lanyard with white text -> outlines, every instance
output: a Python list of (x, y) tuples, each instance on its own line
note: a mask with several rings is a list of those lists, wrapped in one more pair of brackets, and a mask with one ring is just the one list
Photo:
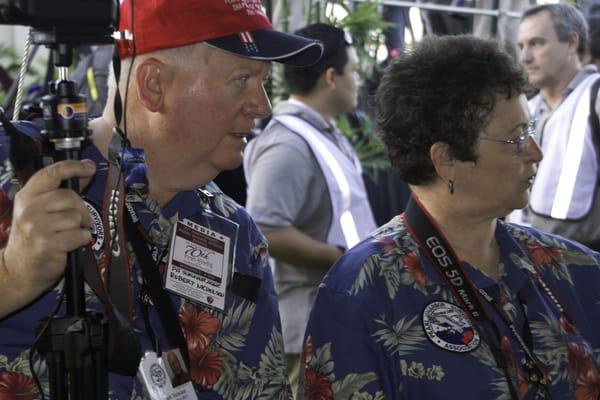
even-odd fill
[(124, 172), (125, 168), (124, 151), (129, 144), (115, 131), (109, 147), (109, 168), (105, 191), (103, 215), (105, 226), (109, 227), (110, 237), (105, 250), (110, 257), (109, 280), (109, 291), (118, 309), (125, 308), (130, 318), (133, 314), (133, 297), (129, 266), (126, 255), (125, 236), (125, 231), (135, 253), (144, 283), (140, 295), (140, 307), (148, 335), (155, 349), (160, 353), (160, 346), (157, 338), (152, 330), (147, 313), (147, 299), (151, 299), (158, 313), (169, 340), (173, 344), (178, 346), (185, 363), (189, 367), (189, 359), (186, 342), (180, 327), (177, 314), (171, 301), (167, 294), (162, 288), (162, 279), (158, 269), (158, 264), (162, 257), (158, 256), (158, 262), (154, 260), (147, 246), (149, 242), (134, 213), (132, 207), (127, 207), (125, 212)]
[[(446, 239), (440, 231), (434, 224), (433, 219), (413, 195), (409, 200), (403, 217), (408, 231), (422, 249), (443, 278), (458, 304), (464, 310), (471, 321), (477, 328), (484, 341), (488, 344), (498, 366), (503, 369), (512, 398), (518, 399), (516, 387), (510, 376), (508, 363), (502, 352), (500, 333), (483, 306), (479, 292), (461, 268), (459, 259)], [(528, 359), (525, 365), (529, 371), (530, 367), (537, 375), (530, 375), (531, 382), (540, 385), (537, 398), (546, 398), (547, 385), (546, 373), (538, 368), (540, 364), (535, 358), (530, 358), (531, 352), (525, 345), (524, 352)], [(518, 342), (524, 346), (524, 342), (515, 329), (510, 331), (519, 337)], [(536, 377), (543, 377), (541, 380)]]
[(109, 168), (105, 185), (102, 214), (103, 225), (108, 228), (108, 238), (105, 242), (104, 253), (107, 258), (107, 266), (105, 270), (108, 275), (108, 290), (116, 307), (129, 321), (133, 321), (133, 297), (129, 264), (122, 221), (125, 195), (124, 190), (124, 181), (122, 169), (122, 155), (125, 143), (119, 134), (114, 132), (109, 148)]

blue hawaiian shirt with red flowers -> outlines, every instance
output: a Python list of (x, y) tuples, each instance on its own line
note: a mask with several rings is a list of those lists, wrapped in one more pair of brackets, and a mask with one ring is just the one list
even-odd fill
[[(299, 399), (453, 399), (470, 400), (493, 399), (533, 399), (542, 392), (538, 377), (525, 364), (525, 346), (536, 359), (548, 380), (549, 399), (597, 400), (600, 392), (600, 255), (578, 244), (556, 236), (498, 221), (495, 236), (501, 251), (500, 276), (496, 281), (467, 263), (462, 263), (463, 269), (476, 288), (485, 290), (490, 300), (481, 302), (500, 333), (499, 349), (507, 369), (499, 367), (490, 347), (461, 308), (436, 269), (408, 232), (402, 216), (397, 216), (347, 253), (331, 269), (319, 288), (305, 335)], [(509, 379), (514, 389), (512, 396), (508, 384)], [(513, 324), (516, 334), (508, 327)]]
[[(190, 361), (188, 373), (200, 399), (284, 399), (291, 398), (288, 380), (285, 371), (279, 312), (268, 258), (266, 241), (245, 210), (226, 196), (212, 183), (203, 188), (214, 196), (208, 198), (198, 190), (181, 192), (162, 207), (147, 196), (147, 183), (142, 151), (130, 150), (125, 156), (125, 179), (127, 205), (133, 208), (157, 254), (166, 254), (174, 224), (184, 218), (195, 220), (207, 206), (212, 213), (228, 219), (239, 225), (235, 251), (234, 273), (253, 276), (261, 284), (254, 296), (242, 296), (228, 292), (228, 307), (224, 317), (219, 318), (208, 310), (188, 300), (169, 294), (178, 311), (178, 316), (187, 344)], [(63, 281), (29, 305), (0, 320), (0, 399), (18, 399), (29, 400), (41, 398), (31, 375), (28, 357), (34, 338), (34, 333), (37, 322), (51, 313), (56, 304)], [(0, 186), (0, 246), (4, 245), (10, 233), (12, 202), (17, 189), (12, 168), (6, 161), (8, 149), (7, 137), (0, 134)], [(84, 200), (101, 216), (108, 163), (94, 146), (86, 142), (81, 157), (93, 160), (97, 166), (97, 174), (83, 192)], [(135, 307), (130, 323), (138, 332), (143, 351), (152, 349), (138, 301), (142, 282), (141, 272), (133, 253), (129, 247), (131, 300)], [(141, 384), (137, 378), (109, 374), (109, 399), (143, 399)], [(149, 321), (164, 350), (174, 347), (168, 340), (155, 308), (149, 306)], [(36, 353), (32, 359), (47, 399), (49, 394), (48, 369), (43, 358)], [(92, 246), (102, 278), (106, 276), (106, 257), (100, 244)], [(102, 311), (102, 305), (92, 290), (86, 284), (86, 306)], [(39, 128), (29, 124), (21, 124), (18, 129), (33, 137), (39, 136)], [(105, 231), (105, 240), (109, 233), (107, 227), (95, 227)], [(64, 307), (57, 314), (63, 315)]]

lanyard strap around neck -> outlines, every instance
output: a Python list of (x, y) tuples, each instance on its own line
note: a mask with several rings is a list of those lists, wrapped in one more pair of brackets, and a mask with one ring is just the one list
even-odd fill
[(104, 252), (107, 258), (108, 290), (118, 310), (131, 321), (133, 320), (133, 307), (130, 269), (124, 237), (123, 224), (123, 215), (125, 194), (124, 190), (123, 163), (123, 151), (125, 144), (120, 136), (114, 132), (109, 148), (109, 167), (104, 194), (102, 216), (104, 226), (108, 228), (108, 240), (105, 241)]
[(139, 222), (135, 223), (130, 212), (124, 212), (124, 223), (128, 238), (137, 257), (138, 264), (142, 272), (145, 287), (158, 313), (159, 317), (170, 343), (178, 347), (188, 369), (190, 365), (187, 343), (182, 331), (178, 318), (178, 313), (173, 304), (169, 296), (162, 286), (162, 277), (158, 268), (161, 257), (159, 256), (156, 262), (151, 254), (146, 241), (139, 228)]
[[(128, 207), (125, 211), (124, 170), (124, 150), (128, 143), (119, 133), (115, 131), (109, 149), (109, 169), (105, 192), (103, 216), (109, 229), (111, 240), (107, 241), (106, 252), (110, 257), (109, 290), (118, 309), (126, 308), (132, 316), (133, 311), (130, 273), (127, 262), (125, 240), (125, 232), (137, 258), (144, 282), (144, 287), (155, 306), (168, 339), (171, 344), (178, 346), (186, 366), (190, 366), (187, 344), (182, 332), (177, 313), (170, 298), (162, 287), (162, 278), (158, 268), (159, 256), (158, 263), (154, 260), (147, 246), (147, 241), (143, 234), (136, 217), (131, 215)], [(153, 332), (148, 332), (156, 347), (157, 341)], [(144, 315), (147, 330), (151, 330), (147, 320)], [(146, 312), (144, 306), (142, 304), (142, 312)]]
[[(488, 344), (497, 364), (504, 372), (512, 399), (518, 399), (516, 387), (510, 376), (508, 364), (502, 352), (500, 333), (485, 309), (481, 297), (471, 281), (466, 275), (461, 266), (460, 261), (447, 240), (434, 224), (433, 219), (413, 195), (409, 200), (404, 215), (404, 219), (408, 230), (440, 274), (457, 302), (477, 328), (484, 341)], [(528, 361), (538, 369), (539, 365), (536, 359)], [(526, 346), (524, 350), (528, 358), (531, 353)], [(523, 344), (522, 339), (518, 343)], [(517, 332), (512, 332), (518, 336)]]
[(404, 215), (406, 225), (411, 235), (416, 241), (436, 268), (448, 286), (460, 306), (467, 314), (470, 320), (475, 324), (484, 321), (491, 321), (480, 298), (477, 294), (477, 290), (461, 268), (459, 259), (444, 236), (434, 225), (431, 217), (415, 197), (410, 197)]

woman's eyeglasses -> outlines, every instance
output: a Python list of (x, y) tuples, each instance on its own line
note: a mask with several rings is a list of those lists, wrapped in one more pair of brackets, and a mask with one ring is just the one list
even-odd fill
[(526, 128), (525, 128), (517, 138), (513, 139), (504, 140), (500, 139), (496, 139), (482, 136), (478, 139), (484, 140), (507, 144), (516, 145), (516, 153), (520, 154), (522, 151), (529, 138), (533, 138), (535, 134), (535, 121), (530, 121)]

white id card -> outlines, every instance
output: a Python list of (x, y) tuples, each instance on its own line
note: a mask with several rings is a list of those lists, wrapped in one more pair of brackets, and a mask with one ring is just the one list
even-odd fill
[(156, 352), (146, 352), (140, 363), (138, 370), (138, 377), (141, 382), (148, 397), (152, 400), (198, 400), (195, 390), (191, 381), (190, 381), (173, 388), (171, 377), (165, 368), (163, 357), (157, 357)]
[(237, 224), (222, 217), (211, 214), (209, 227), (200, 224), (188, 219), (184, 219), (178, 222), (174, 228), (165, 278), (165, 289), (192, 301), (215, 309), (224, 313), (226, 306), (226, 291), (233, 264), (233, 253), (232, 238), (234, 243), (237, 236)]

